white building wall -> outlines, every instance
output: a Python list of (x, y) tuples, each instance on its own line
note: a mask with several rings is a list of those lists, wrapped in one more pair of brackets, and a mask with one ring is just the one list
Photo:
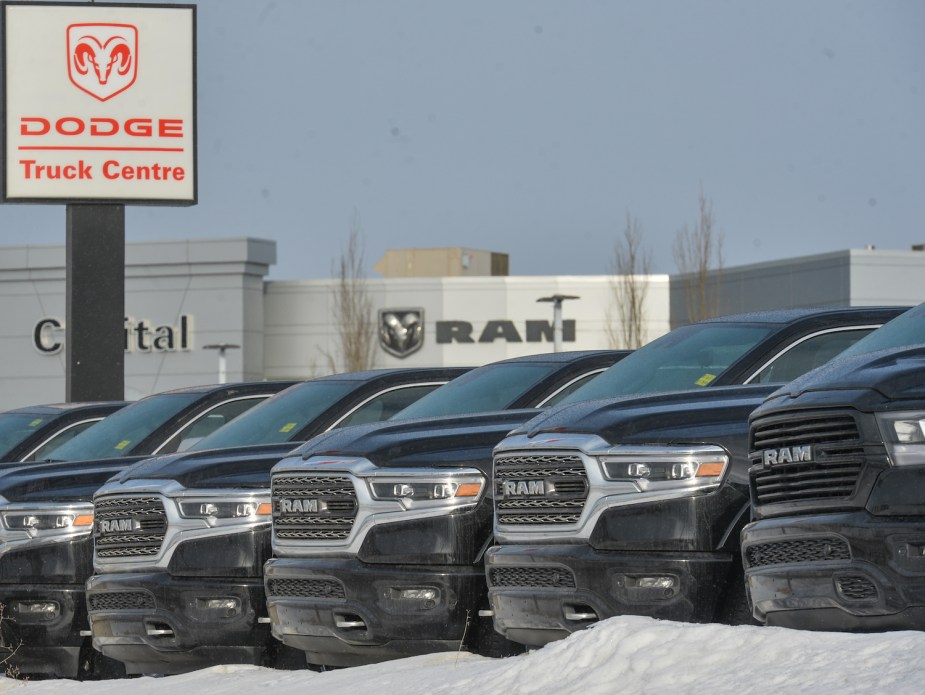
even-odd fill
[[(129, 318), (131, 350), (125, 356), (126, 397), (134, 398), (173, 388), (217, 381), (218, 353), (202, 348), (211, 342), (241, 345), (227, 353), (227, 380), (305, 378), (342, 370), (333, 315), (336, 280), (264, 281), (276, 254), (275, 241), (247, 238), (126, 244), (126, 314)], [(563, 350), (620, 347), (611, 343), (608, 325), (619, 328), (611, 276), (486, 276), (470, 277), (368, 279), (368, 286), (375, 319), (379, 310), (422, 309), (425, 335), (421, 349), (401, 359), (377, 347), (375, 367), (477, 365), (510, 357), (553, 350), (552, 337), (528, 341), (527, 321), (553, 324), (553, 305), (536, 300), (556, 294), (580, 296), (563, 303), (563, 320), (575, 322), (574, 340), (564, 342)], [(710, 290), (722, 313), (801, 306), (898, 304), (913, 305), (925, 301), (925, 253), (918, 251), (848, 250), (726, 269), (709, 277)], [(35, 328), (45, 318), (65, 322), (65, 247), (0, 246), (0, 409), (65, 399), (65, 352), (41, 352), (34, 343)], [(685, 276), (650, 275), (645, 308), (647, 341), (687, 321)], [(151, 345), (154, 330), (179, 332), (181, 316), (187, 319), (187, 345), (155, 350)], [(469, 327), (472, 342), (437, 342), (439, 322), (452, 322)], [(148, 349), (139, 351), (133, 330), (142, 321), (146, 324)], [(64, 331), (45, 330), (43, 340), (51, 342), (63, 340)]]
[[(860, 250), (845, 250), (796, 258), (738, 266), (709, 273), (706, 280), (708, 302), (717, 315), (782, 308), (837, 306), (914, 305), (925, 300), (925, 252), (913, 251), (864, 249)], [(671, 276), (671, 306), (672, 328), (689, 323), (694, 315), (689, 300), (698, 285), (696, 276), (690, 274)]]
[[(611, 348), (606, 328), (609, 315), (616, 316), (610, 276), (494, 277), (474, 277), (367, 279), (368, 292), (376, 319), (380, 310), (421, 309), (424, 315), (424, 340), (421, 348), (403, 359), (376, 348), (375, 367), (477, 365), (511, 357), (554, 350), (553, 340), (528, 341), (526, 320), (553, 322), (553, 305), (536, 300), (555, 294), (574, 295), (581, 298), (562, 302), (562, 319), (575, 321), (575, 340), (562, 343), (564, 350)], [(265, 312), (265, 371), (267, 378), (299, 378), (330, 372), (329, 357), (334, 359), (334, 370), (342, 370), (333, 320), (334, 281), (272, 281), (266, 283)], [(648, 339), (666, 333), (669, 324), (668, 307), (669, 282), (667, 276), (651, 276), (646, 305)], [(462, 322), (470, 325), (472, 342), (438, 342), (438, 322)]]
[[(172, 388), (215, 382), (219, 376), (217, 352), (201, 349), (206, 344), (224, 342), (242, 346), (228, 352), (228, 380), (263, 379), (263, 279), (275, 258), (275, 242), (243, 238), (126, 244), (125, 306), (131, 349), (125, 355), (125, 395), (129, 400)], [(66, 352), (44, 353), (35, 346), (33, 336), (37, 324), (44, 319), (54, 319), (64, 326), (66, 313), (65, 246), (0, 247), (0, 355), (0, 409), (65, 400)], [(174, 349), (154, 349), (155, 328), (164, 336), (171, 331), (174, 337)], [(64, 342), (65, 330), (45, 330), (44, 340)], [(141, 321), (148, 330), (140, 336), (146, 349), (138, 349), (138, 334), (133, 330)], [(186, 344), (180, 345), (180, 321), (185, 315), (187, 323)]]

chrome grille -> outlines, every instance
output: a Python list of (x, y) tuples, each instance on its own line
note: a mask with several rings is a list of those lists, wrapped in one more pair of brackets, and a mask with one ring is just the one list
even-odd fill
[[(126, 496), (99, 497), (94, 504), (94, 541), (96, 558), (108, 558), (150, 556), (158, 554), (165, 537), (167, 529), (166, 512), (161, 498), (157, 496)], [(107, 523), (121, 522), (131, 527), (117, 530), (103, 530)]]
[(267, 580), (267, 597), (320, 598), (345, 598), (344, 588), (338, 581), (331, 579), (295, 579), (274, 578)]
[(500, 454), (494, 458), (494, 478), (495, 512), (499, 524), (509, 525), (573, 524), (579, 521), (588, 493), (587, 475), (581, 457), (576, 454), (531, 453)]
[[(757, 505), (818, 500), (848, 499), (854, 493), (863, 465), (864, 458), (859, 431), (853, 415), (827, 412), (822, 414), (800, 412), (782, 416), (774, 416), (754, 421), (751, 430), (751, 460), (755, 465), (752, 469), (751, 480), (753, 497)], [(766, 450), (783, 449), (807, 446), (812, 447), (812, 460), (777, 463), (767, 466), (763, 465), (762, 453)]]
[[(288, 473), (272, 476), (271, 487), (273, 510), (273, 534), (279, 539), (320, 540), (324, 541), (344, 539), (349, 536), (357, 513), (357, 498), (351, 478), (343, 475), (330, 475)], [(292, 506), (302, 507), (293, 511)]]

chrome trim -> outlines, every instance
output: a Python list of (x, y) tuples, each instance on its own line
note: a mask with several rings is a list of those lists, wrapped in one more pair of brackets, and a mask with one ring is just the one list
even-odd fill
[(31, 457), (39, 450), (47, 444), (75, 427), (83, 425), (87, 423), (96, 423), (102, 420), (106, 416), (100, 416), (96, 417), (88, 418), (73, 423), (48, 437), (19, 459), (22, 462), (28, 462)]
[(869, 330), (877, 330), (882, 324), (868, 325), (840, 326), (818, 331), (807, 335), (796, 341), (790, 344), (769, 359), (749, 376), (743, 383), (748, 384), (752, 383), (758, 376), (761, 372), (776, 361), (782, 356), (797, 346), (808, 340), (819, 336), (828, 334), (848, 331)]
[(98, 558), (94, 548), (93, 564), (96, 571), (108, 573), (125, 571), (166, 570), (179, 544), (186, 541), (233, 535), (256, 528), (270, 525), (270, 515), (254, 521), (226, 520), (211, 525), (206, 519), (185, 517), (181, 515), (179, 503), (185, 499), (214, 497), (218, 500), (253, 500), (268, 503), (270, 496), (269, 489), (248, 490), (236, 489), (187, 489), (176, 481), (138, 479), (120, 483), (107, 483), (94, 494), (94, 502), (101, 498), (151, 495), (160, 497), (164, 505), (166, 521), (166, 532), (159, 552), (152, 556), (125, 558)]
[(589, 376), (595, 376), (607, 370), (607, 367), (602, 367), (581, 373), (559, 388), (554, 392), (546, 397), (534, 407), (541, 408), (545, 407), (545, 404), (556, 397), (560, 393), (571, 386), (578, 381), (588, 379)]
[[(588, 494), (578, 522), (573, 524), (541, 525), (501, 525), (496, 512), (494, 516), (494, 535), (496, 544), (550, 542), (587, 542), (602, 514), (612, 508), (664, 501), (709, 493), (718, 488), (720, 481), (701, 486), (663, 490), (644, 491), (634, 482), (608, 480), (604, 476), (601, 458), (615, 455), (662, 451), (671, 456), (680, 456), (707, 453), (721, 454), (729, 458), (728, 453), (721, 447), (713, 445), (669, 446), (634, 446), (612, 445), (598, 435), (561, 433), (549, 433), (531, 437), (524, 435), (511, 435), (494, 448), (493, 460), (500, 456), (522, 452), (539, 455), (545, 453), (558, 455), (567, 452), (577, 456), (584, 466), (588, 485)], [(496, 481), (493, 473), (491, 483), (493, 494)]]
[[(272, 535), (272, 545), (275, 556), (288, 558), (311, 556), (335, 556), (358, 555), (367, 534), (375, 525), (440, 517), (477, 505), (488, 492), (490, 483), (481, 471), (473, 468), (379, 468), (366, 459), (316, 456), (304, 460), (299, 456), (290, 456), (279, 462), (272, 470), (271, 476), (301, 474), (352, 478), (358, 510), (347, 539), (284, 541), (277, 539), (275, 531)], [(408, 509), (398, 500), (381, 500), (374, 498), (368, 482), (380, 478), (391, 478), (405, 476), (449, 478), (478, 475), (484, 482), (481, 493), (475, 498), (465, 498), (467, 502), (420, 509)]]
[(338, 427), (344, 420), (348, 418), (355, 412), (371, 401), (385, 394), (398, 390), (415, 387), (432, 386), (439, 387), (448, 383), (448, 380), (435, 381), (400, 384), (377, 392), (371, 395), (344, 414), (333, 424), (324, 431), (329, 431)]
[[(239, 401), (258, 399), (262, 401), (267, 399), (278, 393), (276, 392), (261, 394), (250, 394), (223, 400), (215, 404), (207, 410), (202, 412), (196, 417), (174, 431), (168, 436), (164, 438), (160, 445), (153, 451), (148, 456), (155, 456), (160, 452), (166, 444), (170, 442), (180, 433), (186, 430), (199, 421), (210, 414), (217, 408)], [(168, 452), (171, 453), (183, 453), (181, 452)]]
[[(32, 531), (7, 528), (5, 522), (0, 517), (0, 556), (13, 551), (29, 548), (45, 546), (65, 542), (70, 542), (83, 537), (92, 537), (93, 527), (81, 527), (76, 531)], [(8, 513), (25, 512), (34, 510), (41, 513), (80, 514), (93, 514), (92, 504), (81, 502), (70, 503), (56, 502), (21, 503), (10, 503), (0, 496), (0, 514), (4, 515)]]

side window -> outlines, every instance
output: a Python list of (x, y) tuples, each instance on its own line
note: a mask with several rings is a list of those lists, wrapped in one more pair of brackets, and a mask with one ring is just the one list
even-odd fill
[(377, 395), (364, 403), (334, 425), (332, 429), (342, 427), (386, 420), (442, 384), (428, 384), (426, 385), (401, 387)]
[(254, 398), (240, 398), (220, 404), (201, 414), (172, 437), (156, 453), (164, 454), (184, 451), (197, 442), (232, 420), (239, 415), (265, 400), (267, 396), (262, 395)]
[(812, 336), (793, 346), (760, 371), (755, 378), (750, 380), (754, 383), (786, 383), (829, 361), (875, 329), (866, 327), (861, 329), (833, 331)]
[(602, 369), (581, 376), (570, 383), (541, 403), (540, 402), (539, 407), (551, 407), (556, 405), (575, 391), (590, 381), (604, 370)]
[(52, 452), (91, 426), (99, 422), (100, 418), (98, 418), (77, 423), (66, 429), (59, 431), (30, 454), (22, 461), (27, 462), (45, 461), (49, 459)]

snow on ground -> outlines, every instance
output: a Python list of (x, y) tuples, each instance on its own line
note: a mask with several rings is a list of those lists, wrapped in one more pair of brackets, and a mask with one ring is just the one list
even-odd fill
[(61, 680), (27, 682), (0, 678), (0, 692), (15, 695), (125, 695), (218, 695), (235, 692), (314, 692), (332, 695), (371, 692), (407, 695), (437, 695), (445, 693), (470, 693), (480, 695), (516, 695), (562, 693), (589, 695), (617, 693), (687, 693), (703, 695), (813, 692), (817, 695), (862, 693), (921, 694), (921, 678), (925, 668), (925, 633), (908, 631), (867, 635), (807, 632), (765, 627), (682, 624), (639, 617), (617, 617), (525, 655), (496, 661), (466, 653), (442, 653), (322, 673), (307, 671), (281, 671), (249, 666), (218, 666), (183, 675), (81, 683)]

